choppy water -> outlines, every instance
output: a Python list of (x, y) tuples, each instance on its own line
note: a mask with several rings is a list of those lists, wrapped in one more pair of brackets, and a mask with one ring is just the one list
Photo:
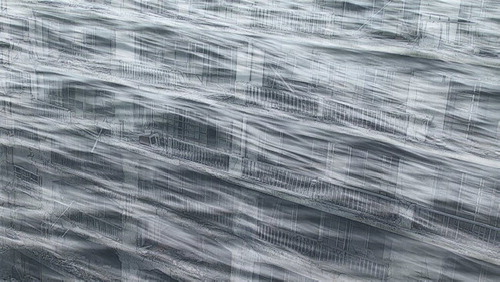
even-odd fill
[(499, 59), (500, 1), (357, 0), (233, 1), (172, 0), (0, 1), (0, 279), (9, 281), (110, 280), (139, 281), (336, 281), (370, 280), (409, 281), (498, 281), (500, 258), (500, 104)]

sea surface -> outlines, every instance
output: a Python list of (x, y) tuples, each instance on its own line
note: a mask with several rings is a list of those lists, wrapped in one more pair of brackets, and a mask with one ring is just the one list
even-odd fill
[(46, 0), (0, 0), (0, 281), (500, 281), (500, 1), (491, 0), (290, 0), (286, 1), (204, 0)]

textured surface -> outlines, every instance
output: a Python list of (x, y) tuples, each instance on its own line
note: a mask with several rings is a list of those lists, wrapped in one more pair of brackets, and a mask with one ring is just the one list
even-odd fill
[(414, 281), (498, 281), (500, 258), (500, 105), (499, 54), (500, 6), (497, 1), (363, 0), (227, 1), (178, 0), (0, 1), (0, 280), (35, 281), (79, 280), (170, 281), (342, 281), (365, 280)]

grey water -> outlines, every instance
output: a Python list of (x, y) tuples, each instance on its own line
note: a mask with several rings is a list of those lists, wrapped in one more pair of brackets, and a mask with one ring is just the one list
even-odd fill
[(500, 281), (500, 2), (493, 0), (253, 0), (45, 0), (0, 0), (0, 281)]

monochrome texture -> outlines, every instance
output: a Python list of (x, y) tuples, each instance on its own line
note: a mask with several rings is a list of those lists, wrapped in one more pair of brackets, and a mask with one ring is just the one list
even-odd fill
[(0, 281), (500, 281), (500, 1), (493, 0), (15, 0), (0, 0)]

